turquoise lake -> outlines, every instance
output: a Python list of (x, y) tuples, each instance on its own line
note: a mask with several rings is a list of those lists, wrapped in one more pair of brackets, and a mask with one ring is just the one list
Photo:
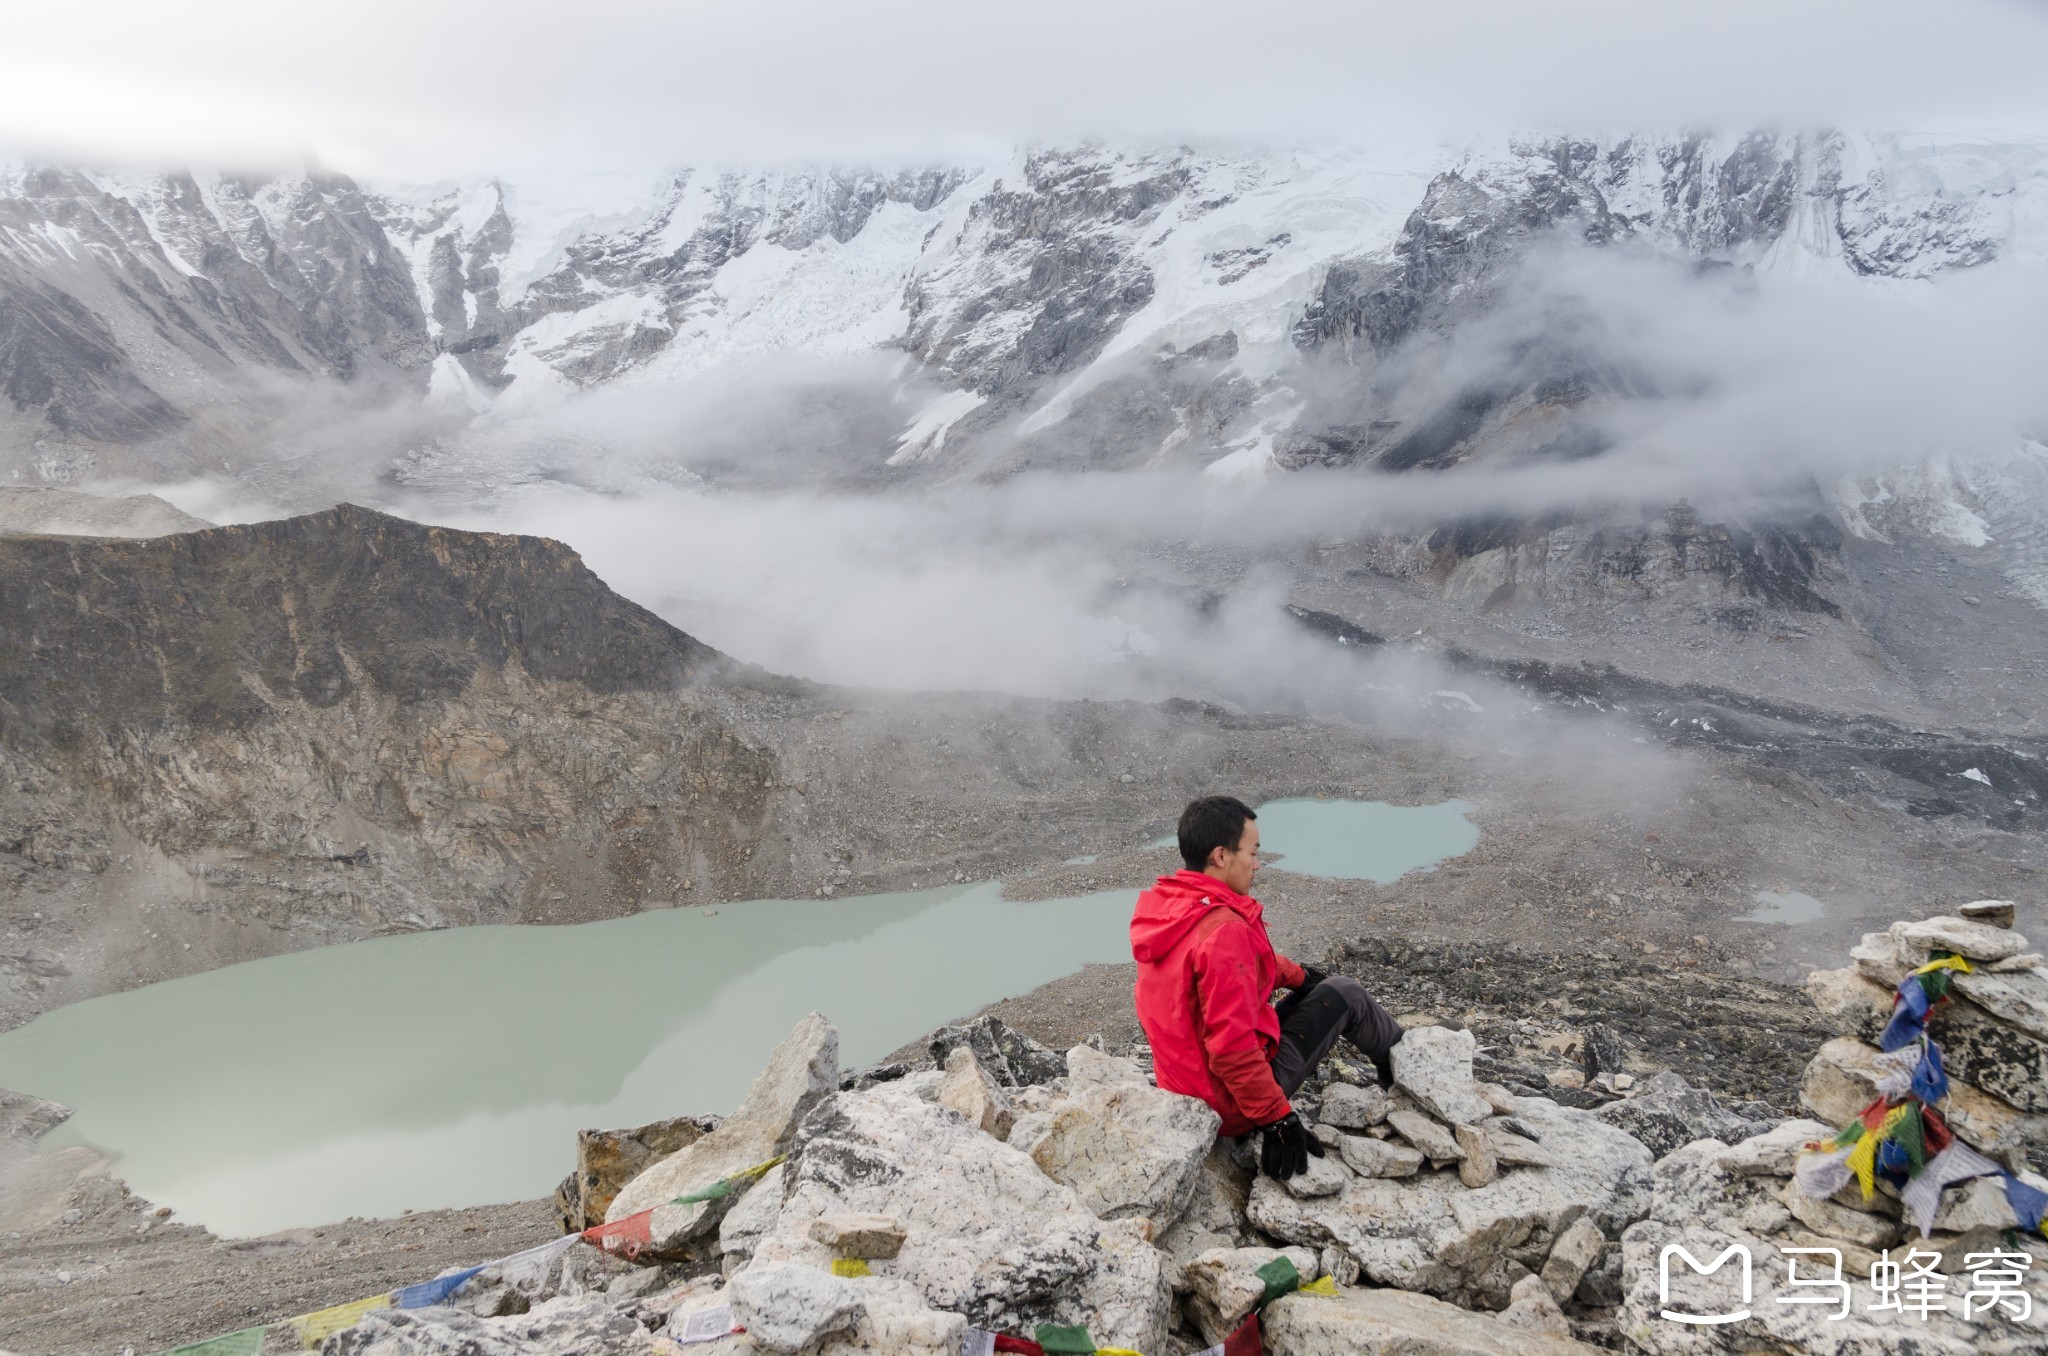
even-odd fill
[(473, 927), (368, 940), (256, 961), (59, 1008), (0, 1038), (0, 1084), (68, 1104), (77, 1114), (43, 1143), (89, 1143), (119, 1158), (117, 1170), (138, 1193), (224, 1235), (245, 1236), (342, 1219), (545, 1196), (572, 1166), (577, 1128), (627, 1126), (677, 1114), (731, 1111), (770, 1051), (805, 1012), (818, 1009), (839, 1025), (843, 1068), (873, 1061), (942, 1023), (1095, 962), (1125, 962), (1132, 890), (1032, 903), (1006, 902), (994, 883), (833, 901), (753, 901), (560, 927)]
[[(1401, 806), (1380, 802), (1304, 798), (1271, 801), (1256, 807), (1262, 854), (1276, 869), (1331, 879), (1362, 879), (1384, 884), (1468, 852), (1479, 842), (1480, 830), (1468, 817), (1473, 805), (1455, 800), (1421, 806)], [(1174, 835), (1155, 840), (1154, 846), (1174, 846)]]
[[(868, 1063), (946, 1022), (1094, 963), (1124, 963), (1135, 882), (1111, 892), (1028, 903), (1003, 900), (997, 882), (837, 900), (740, 902), (561, 927), (473, 927), (372, 939), (251, 962), (59, 1008), (0, 1038), (0, 1084), (65, 1103), (77, 1113), (44, 1143), (88, 1143), (117, 1157), (117, 1171), (138, 1193), (226, 1236), (247, 1236), (344, 1219), (545, 1196), (571, 1168), (577, 1128), (629, 1126), (672, 1115), (731, 1111), (770, 1050), (806, 1011), (820, 1010), (840, 1027), (842, 1068)], [(1470, 850), (1480, 836), (1461, 801), (1420, 807), (1299, 799), (1259, 807), (1263, 844), (1289, 872), (1386, 882)]]

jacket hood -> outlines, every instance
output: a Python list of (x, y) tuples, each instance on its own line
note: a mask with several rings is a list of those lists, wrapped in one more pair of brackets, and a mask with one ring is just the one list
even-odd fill
[(1262, 906), (1253, 898), (1239, 894), (1220, 881), (1204, 873), (1186, 869), (1158, 878), (1154, 886), (1139, 895), (1130, 928), (1133, 958), (1142, 963), (1162, 960), (1213, 907), (1228, 907), (1255, 925), (1262, 919)]

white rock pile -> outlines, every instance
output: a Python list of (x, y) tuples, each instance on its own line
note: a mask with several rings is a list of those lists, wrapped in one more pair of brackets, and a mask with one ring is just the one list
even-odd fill
[[(2048, 975), (2011, 924), (2012, 905), (1987, 900), (1958, 915), (1895, 924), (1852, 949), (1852, 967), (1811, 974), (1807, 990), (1839, 1036), (1823, 1045), (1807, 1067), (1800, 1096), (1814, 1119), (1789, 1121), (1735, 1146), (1703, 1141), (1684, 1146), (1657, 1161), (1651, 1216), (1622, 1235), (1627, 1292), (1622, 1331), (1629, 1344), (1650, 1353), (1771, 1352), (1940, 1354), (2048, 1351), (2048, 1240), (2020, 1229), (1997, 1179), (1980, 1179), (1948, 1189), (1926, 1239), (1912, 1226), (1896, 1191), (1881, 1183), (1870, 1201), (1853, 1181), (1827, 1200), (1809, 1199), (1792, 1178), (1807, 1143), (1828, 1140), (1878, 1096), (1872, 1067), (1898, 982), (1938, 951), (1965, 956), (1976, 971), (1954, 976), (1950, 1002), (1936, 1008), (1929, 1030), (1947, 1057), (1952, 1091), (1940, 1110), (1957, 1137), (2045, 1189), (2048, 1183), (2031, 1172), (2048, 1109)], [(2002, 1250), (2032, 1258), (2023, 1270), (2028, 1301), (1963, 1315), (1974, 1282), (1968, 1259)], [(1938, 1275), (1924, 1281), (1930, 1308), (1891, 1307), (1870, 1277), (1882, 1258), (1900, 1267), (1885, 1286), (1916, 1269)], [(1703, 1277), (1674, 1257), (1675, 1282), (1659, 1259), (1674, 1245), (1704, 1266), (1733, 1246), (1748, 1250), (1755, 1270), (1746, 1301), (1735, 1264)], [(1828, 1278), (1837, 1254), (1844, 1288), (1790, 1285), (1794, 1256), (1785, 1249), (1819, 1249), (1796, 1255), (1802, 1279)], [(1697, 1315), (1745, 1312), (1749, 1317), (1730, 1323), (1686, 1324), (1663, 1317), (1665, 1309)]]
[[(1944, 1021), (1976, 1034), (1955, 1041), (1958, 1097), (1983, 1098), (1982, 1144), (2024, 1168), (2038, 1114), (2048, 1109), (2048, 977), (2021, 960), (2025, 941), (1992, 923), (1956, 918), (1902, 926), (1866, 939), (1853, 970), (1814, 976), (1813, 993), (1845, 1033), (1813, 1060), (1807, 1098), (1818, 1119), (1757, 1125), (1668, 1073), (1631, 1080), (1625, 1100), (1584, 1111), (1474, 1080), (1474, 1037), (1450, 1026), (1414, 1025), (1395, 1051), (1393, 1089), (1338, 1081), (1301, 1100), (1327, 1153), (1287, 1184), (1251, 1172), (1254, 1145), (1219, 1141), (1207, 1106), (1154, 1088), (1141, 1063), (1082, 1044), (1060, 1056), (988, 1021), (935, 1036), (934, 1067), (839, 1072), (835, 1029), (813, 1014), (778, 1048), (733, 1116), (623, 1185), (607, 1217), (655, 1208), (648, 1246), (635, 1264), (579, 1245), (545, 1286), (517, 1292), (487, 1276), (447, 1308), (375, 1313), (327, 1343), (328, 1356), (533, 1356), (669, 1350), (712, 1356), (958, 1356), (970, 1329), (1030, 1337), (1039, 1324), (1082, 1325), (1100, 1346), (1178, 1356), (1221, 1342), (1265, 1296), (1259, 1269), (1284, 1255), (1303, 1279), (1334, 1278), (1336, 1296), (1286, 1295), (1263, 1309), (1264, 1349), (1275, 1356), (1590, 1354), (1589, 1340), (1644, 1352), (2048, 1352), (2048, 1290), (2031, 1321), (1859, 1314), (1835, 1321), (1813, 1307), (1773, 1303), (1785, 1245), (1836, 1248), (1852, 1272), (1904, 1241), (1897, 1199), (1804, 1201), (1790, 1183), (1800, 1152), (1868, 1102), (1855, 1070), (1898, 973), (1932, 944), (1986, 960)], [(1672, 1321), (1659, 1279), (1664, 1249), (1677, 1243), (1705, 1263), (1735, 1244), (1755, 1254), (1751, 1318), (1712, 1326)], [(1933, 1249), (1953, 1258), (2009, 1226), (1983, 1192), (1961, 1191), (1944, 1208)], [(664, 1201), (781, 1153), (788, 1157), (742, 1194), (676, 1208)], [(1730, 1268), (1679, 1285), (1676, 1303), (1718, 1302)], [(728, 1321), (746, 1331), (676, 1346)], [(2036, 1237), (2019, 1244), (2048, 1261)]]

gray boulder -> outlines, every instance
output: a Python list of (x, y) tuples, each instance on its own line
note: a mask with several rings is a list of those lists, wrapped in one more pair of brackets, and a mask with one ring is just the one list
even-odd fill
[(1464, 1154), (1451, 1130), (1420, 1111), (1398, 1108), (1389, 1113), (1387, 1122), (1395, 1132), (1426, 1157), (1437, 1163), (1456, 1161)]
[(630, 1313), (597, 1295), (549, 1300), (524, 1314), (486, 1319), (451, 1307), (375, 1311), (321, 1343), (322, 1356), (582, 1356), (601, 1351), (638, 1351), (646, 1349), (647, 1332)]
[(757, 1246), (750, 1268), (779, 1263), (828, 1271), (832, 1252), (811, 1236), (811, 1223), (824, 1216), (851, 1212), (888, 1214), (902, 1225), (906, 1240), (895, 1258), (870, 1262), (873, 1278), (907, 1282), (929, 1308), (963, 1315), (975, 1328), (1027, 1333), (1038, 1323), (1085, 1324), (1101, 1344), (1159, 1351), (1165, 1336), (1170, 1294), (1149, 1221), (1104, 1221), (1085, 1208), (1073, 1189), (1049, 1178), (1023, 1151), (984, 1134), (953, 1112), (886, 1085), (865, 1093), (833, 1095), (806, 1117), (786, 1168), (786, 1196), (774, 1228)]
[(1494, 1114), (1493, 1107), (1479, 1093), (1473, 1071), (1476, 1041), (1470, 1032), (1439, 1026), (1423, 1026), (1408, 1030), (1392, 1050), (1392, 1066), (1395, 1085), (1407, 1093), (1420, 1107), (1450, 1124), (1473, 1124)]
[(783, 1196), (783, 1165), (778, 1165), (767, 1173), (723, 1216), (718, 1229), (719, 1252), (728, 1259), (743, 1259), (752, 1254), (759, 1242), (774, 1226), (780, 1215)]
[(1192, 1260), (1186, 1267), (1183, 1289), (1188, 1292), (1188, 1310), (1205, 1342), (1220, 1344), (1263, 1299), (1266, 1286), (1257, 1270), (1284, 1256), (1294, 1267), (1305, 1284), (1320, 1274), (1318, 1254), (1306, 1248), (1275, 1249), (1247, 1247), (1211, 1250)]
[(1364, 1129), (1384, 1122), (1389, 1108), (1389, 1099), (1385, 1091), (1377, 1087), (1363, 1087), (1334, 1082), (1325, 1089), (1316, 1118), (1318, 1123), (1341, 1129)]
[(1603, 1121), (1629, 1132), (1649, 1147), (1654, 1157), (1661, 1158), (1677, 1148), (1698, 1139), (1713, 1138), (1731, 1145), (1764, 1132), (1768, 1127), (1728, 1111), (1708, 1090), (1692, 1088), (1677, 1072), (1666, 1071), (1649, 1078), (1631, 1098), (1602, 1106), (1596, 1113)]
[(1261, 1331), (1268, 1356), (1596, 1356), (1600, 1349), (1561, 1336), (1512, 1327), (1490, 1314), (1477, 1313), (1419, 1294), (1390, 1289), (1347, 1289), (1337, 1297), (1285, 1296), (1268, 1306), (1261, 1316)]
[(1341, 1135), (1336, 1137), (1335, 1148), (1349, 1167), (1360, 1176), (1380, 1178), (1410, 1177), (1420, 1171), (1424, 1162), (1423, 1152), (1407, 1144), (1358, 1136)]
[(948, 1053), (936, 1099), (937, 1103), (957, 1111), (983, 1131), (1000, 1139), (1008, 1137), (1015, 1116), (1000, 1088), (981, 1066), (971, 1047), (959, 1044)]
[(1103, 1219), (1143, 1216), (1162, 1228), (1177, 1220), (1189, 1203), (1199, 1167), (1215, 1141), (1221, 1118), (1205, 1102), (1155, 1088), (1132, 1063), (1080, 1046), (1067, 1053), (1066, 1062), (1071, 1074), (1067, 1096), (1054, 1104), (1029, 1133), (1013, 1136), (1012, 1142), (1027, 1153), (1048, 1177), (1073, 1188), (1083, 1206)]
[[(1967, 993), (1957, 990), (1952, 1001), (1934, 1009), (1929, 1033), (1940, 1043), (1947, 1073), (2028, 1112), (2048, 1112), (2048, 1041), (1997, 1017)], [(1890, 1018), (1894, 991), (1849, 969), (1813, 972), (1807, 979), (1806, 990), (1836, 1033), (1874, 1044)], [(2001, 982), (2009, 977), (1988, 976)]]
[(1067, 1075), (1066, 1059), (1059, 1053), (1011, 1029), (995, 1017), (983, 1016), (965, 1024), (946, 1026), (933, 1033), (928, 1045), (935, 1065), (944, 1069), (953, 1049), (964, 1046), (972, 1050), (981, 1068), (998, 1084), (1009, 1088), (1047, 1083)]
[(697, 1191), (782, 1153), (790, 1144), (797, 1125), (805, 1113), (838, 1087), (838, 1030), (822, 1016), (812, 1012), (773, 1050), (765, 1067), (753, 1081), (740, 1107), (714, 1130), (643, 1171), (621, 1189), (606, 1212), (608, 1223), (652, 1207), (651, 1250), (657, 1256), (687, 1255), (691, 1242), (712, 1231), (738, 1198), (734, 1196), (685, 1205), (669, 1205), (674, 1198)]
[[(2048, 1115), (2027, 1112), (1960, 1079), (1954, 1079), (1942, 1111), (1951, 1129), (1963, 1140), (1992, 1157), (2018, 1156), (2036, 1162), (2048, 1159)], [(1816, 1118), (1835, 1127), (1844, 1125), (1876, 1097), (1878, 1048), (1850, 1037), (1839, 1037), (1822, 1044), (1802, 1075), (1800, 1093), (1802, 1105)]]
[(827, 1335), (851, 1331), (864, 1313), (863, 1286), (854, 1280), (835, 1276), (828, 1270), (800, 1266), (757, 1264), (745, 1268), (732, 1279), (726, 1293), (736, 1319), (756, 1345), (777, 1353), (799, 1353), (820, 1343)]
[(1276, 1240), (1310, 1246), (1337, 1244), (1358, 1260), (1366, 1276), (1377, 1285), (1424, 1291), (1465, 1305), (1498, 1309), (1508, 1304), (1513, 1283), (1543, 1267), (1556, 1240), (1582, 1215), (1611, 1237), (1649, 1210), (1652, 1160), (1641, 1142), (1590, 1114), (1531, 1098), (1517, 1099), (1517, 1116), (1535, 1130), (1554, 1157), (1553, 1166), (1516, 1169), (1479, 1188), (1467, 1188), (1454, 1174), (1431, 1172), (1407, 1179), (1353, 1179), (1335, 1196), (1301, 1201), (1265, 1177), (1254, 1183), (1247, 1217)]

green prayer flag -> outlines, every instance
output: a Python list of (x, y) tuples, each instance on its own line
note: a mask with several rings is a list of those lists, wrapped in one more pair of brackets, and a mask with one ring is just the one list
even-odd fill
[(1910, 1166), (1908, 1176), (1918, 1175), (1924, 1168), (1927, 1158), (1921, 1107), (1915, 1102), (1896, 1127), (1892, 1138), (1907, 1154)]
[(199, 1342), (178, 1346), (157, 1356), (257, 1356), (263, 1346), (269, 1325), (259, 1325)]
[(737, 1185), (733, 1179), (723, 1179), (709, 1187), (675, 1198), (670, 1202), (675, 1205), (697, 1203), (720, 1199), (731, 1194), (737, 1189)]
[(1084, 1326), (1037, 1325), (1035, 1335), (1036, 1341), (1048, 1356), (1091, 1356), (1098, 1349), (1095, 1342)]
[(1259, 1303), (1261, 1307), (1299, 1288), (1302, 1282), (1300, 1274), (1294, 1264), (1286, 1256), (1281, 1256), (1259, 1267), (1255, 1273), (1265, 1284), (1265, 1291)]

